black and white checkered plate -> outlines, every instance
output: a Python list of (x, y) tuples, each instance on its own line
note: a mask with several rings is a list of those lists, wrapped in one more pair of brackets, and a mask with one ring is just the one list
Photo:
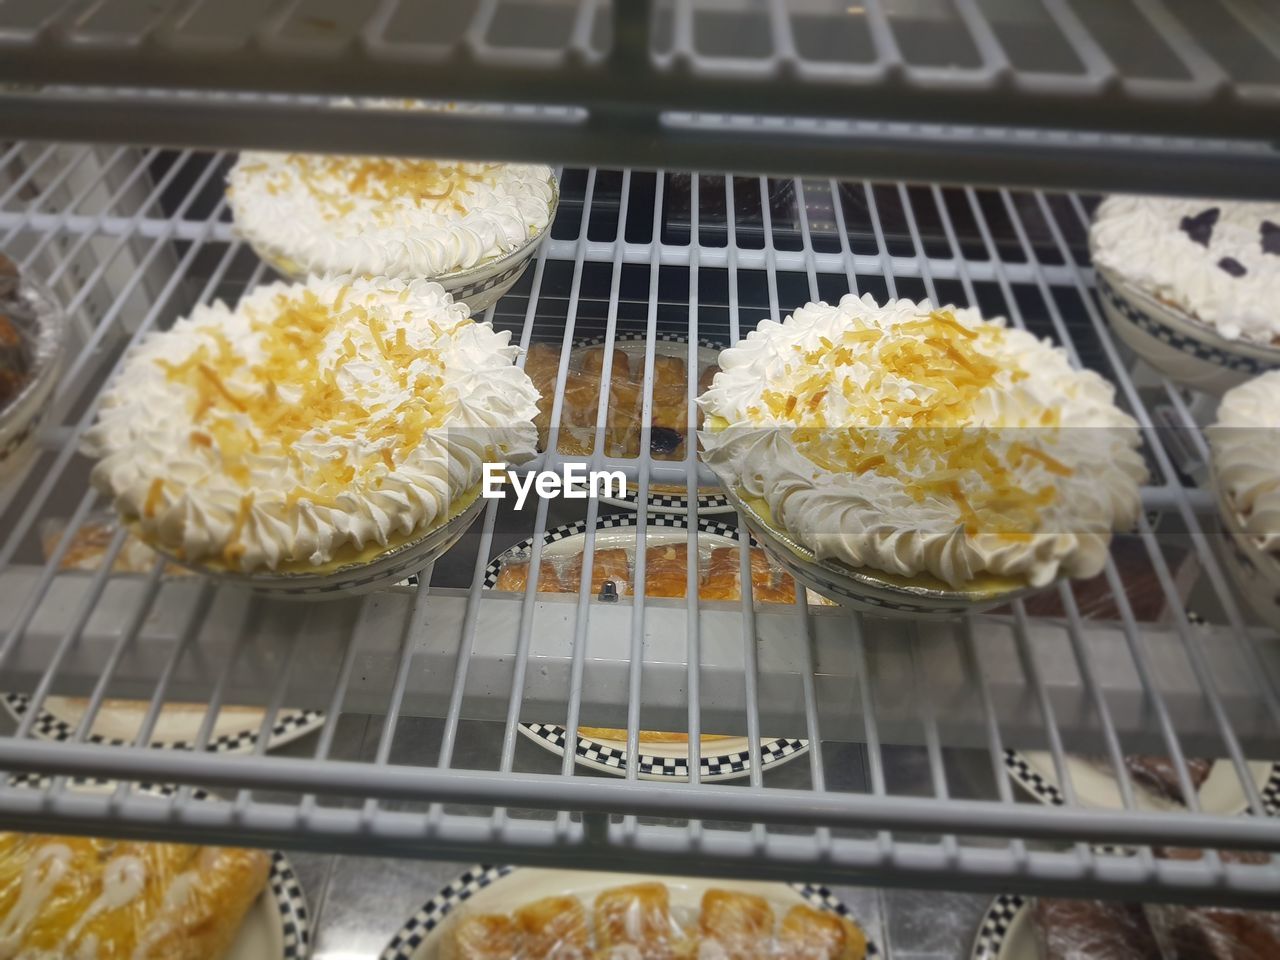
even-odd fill
[[(252, 752), (258, 742), (261, 711), (245, 711), (237, 714), (220, 716), (208, 747), (211, 752), (228, 753)], [(37, 714), (31, 728), (32, 735), (40, 739), (67, 741), (74, 738), (81, 713), (78, 705), (62, 697), (49, 697)], [(127, 745), (131, 739), (113, 731), (137, 728), (139, 719), (146, 709), (147, 703), (129, 701), (127, 706), (104, 703), (92, 732), (85, 738), (87, 742), (116, 746)], [(314, 710), (282, 710), (277, 714), (265, 748), (274, 749), (307, 735), (324, 724), (325, 713)], [(191, 749), (193, 733), (203, 719), (202, 714), (195, 715), (192, 722), (180, 723), (162, 712), (150, 745), (161, 749)], [(0, 703), (17, 722), (21, 722), (30, 708), (30, 697), (24, 694), (2, 693)]]
[[(687, 514), (688, 502), (685, 491), (660, 486), (656, 489), (651, 486), (648, 498), (648, 509), (652, 512)], [(702, 487), (698, 494), (697, 505), (700, 514), (724, 514), (733, 512), (733, 507), (718, 487)], [(688, 358), (688, 338), (679, 334), (656, 333), (655, 338), (655, 355)], [(644, 359), (647, 338), (644, 333), (624, 332), (615, 335), (614, 346), (636, 360)], [(699, 373), (718, 362), (719, 355), (724, 346), (715, 342), (699, 339), (697, 346)], [(601, 498), (604, 502), (630, 509), (636, 509), (639, 501), (637, 489), (629, 483), (625, 495), (619, 498)], [(602, 336), (574, 340), (575, 348), (604, 345), (606, 338)]]
[(1040, 956), (1030, 917), (1029, 898), (1008, 894), (998, 896), (983, 915), (971, 952), (971, 960), (1039, 960)]
[[(765, 897), (778, 914), (799, 903), (856, 920), (845, 906), (824, 887), (804, 884), (721, 881), (699, 878), (648, 877), (634, 875), (497, 866), (475, 866), (443, 888), (397, 931), (378, 960), (438, 960), (446, 955), (445, 920), (464, 903), (478, 911), (507, 913), (525, 904), (552, 895), (576, 896), (588, 905), (598, 892), (612, 887), (654, 880), (668, 885), (673, 910), (696, 911), (703, 892), (709, 888), (739, 890)], [(870, 959), (884, 956), (874, 941), (868, 940), (866, 955)]]
[[(699, 764), (701, 781), (738, 779), (750, 775), (752, 751), (746, 736), (702, 741)], [(638, 776), (643, 779), (684, 781), (689, 779), (687, 743), (646, 741), (638, 760)], [(626, 775), (627, 761), (625, 742), (578, 736), (575, 751), (577, 762), (584, 767), (618, 776)], [(596, 548), (627, 547), (634, 550), (636, 517), (628, 513), (598, 517), (596, 528)], [(759, 753), (762, 773), (808, 752), (807, 740), (787, 738), (760, 738)], [(546, 531), (543, 541), (544, 557), (553, 543), (555, 551), (570, 555), (581, 553), (585, 541), (586, 521), (579, 521)], [(568, 731), (562, 725), (527, 722), (519, 727), (522, 734), (548, 751), (563, 756)], [(656, 514), (648, 518), (648, 543), (677, 539), (683, 541), (688, 522), (680, 516)], [(699, 542), (709, 547), (737, 545), (739, 528), (713, 520), (698, 520)], [(485, 590), (493, 588), (505, 562), (527, 558), (533, 546), (532, 537), (509, 548), (487, 566), (484, 581)]]
[[(310, 953), (310, 920), (304, 891), (289, 861), (280, 851), (272, 851), (266, 889), (248, 909), (237, 934), (221, 960), (306, 960)], [(104, 792), (114, 787), (111, 781), (77, 779), (69, 782), (67, 789), (73, 791)], [(47, 787), (49, 779), (26, 775), (10, 777), (9, 786)], [(172, 786), (145, 784), (139, 790), (160, 796), (168, 796), (176, 792)], [(198, 789), (191, 792), (194, 799), (210, 800), (210, 794)]]

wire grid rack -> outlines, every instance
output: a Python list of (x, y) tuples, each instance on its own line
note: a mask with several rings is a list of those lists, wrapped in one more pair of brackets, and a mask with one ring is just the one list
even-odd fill
[[(9, 134), (40, 139), (114, 138), (114, 142), (323, 150), (357, 142), (377, 151), (412, 153), (425, 139), (450, 143), (457, 155), (506, 156), (638, 167), (739, 168), (744, 160), (760, 171), (1009, 184), (1039, 184), (1270, 195), (1279, 158), (1270, 137), (1280, 115), (1280, 18), (1266, 0), (656, 0), (466, 0), (429, 9), (401, 0), (281, 0), (271, 4), (185, 0), (60, 0), (0, 5), (0, 81), (15, 85), (4, 98)], [(474, 110), (419, 119), (414, 128), (384, 111), (333, 111), (323, 100), (252, 95), (265, 93), (387, 96), (523, 104), (524, 110), (499, 115)], [(504, 136), (514, 119), (525, 135)], [(85, 130), (87, 109), (98, 122)]]
[[(38, 528), (56, 515), (74, 532), (98, 506), (76, 439), (94, 417), (96, 393), (129, 344), (213, 295), (233, 298), (271, 275), (232, 233), (221, 186), (227, 155), (17, 143), (0, 155), (0, 244), (61, 291), (80, 340), (56, 390), (54, 421), (28, 474), (0, 491), (0, 663), (6, 684), (42, 703), (49, 694), (85, 696), (90, 719), (110, 696), (149, 702), (133, 744), (94, 743), (85, 721), (56, 743), (34, 739), (36, 708), (0, 741), (0, 770), (51, 777), (43, 787), (0, 787), (0, 813), (10, 827), (265, 844), (411, 856), (729, 874), (924, 887), (1062, 892), (1261, 905), (1276, 900), (1278, 867), (1224, 863), (1214, 849), (1280, 850), (1271, 789), (1247, 765), (1276, 755), (1275, 637), (1248, 623), (1215, 556), (1213, 504), (1186, 481), (1206, 455), (1193, 402), (1157, 378), (1134, 378), (1099, 315), (1083, 242), (1091, 199), (1072, 195), (618, 170), (562, 170), (562, 204), (550, 238), (519, 287), (486, 315), (524, 344), (641, 334), (649, 357), (662, 336), (726, 342), (810, 299), (856, 291), (975, 304), (1058, 341), (1080, 362), (1104, 370), (1143, 426), (1153, 476), (1139, 533), (1120, 539), (1102, 578), (950, 625), (887, 621), (805, 606), (783, 609), (644, 599), (642, 568), (632, 604), (482, 591), (486, 563), (510, 543), (532, 534), (534, 571), (544, 533), (562, 519), (546, 500), (516, 516), (494, 502), (465, 542), (421, 574), (418, 586), (307, 606), (262, 600), (194, 578), (171, 578), (158, 561), (146, 576), (109, 575), (123, 536), (116, 534), (96, 574), (62, 573), (63, 545), (42, 556)], [(640, 729), (730, 730), (805, 738), (811, 750), (782, 787), (751, 763), (744, 783), (704, 783), (692, 749), (689, 783), (641, 781), (636, 760)], [(1187, 756), (1221, 757), (1239, 784), (1241, 817), (1202, 809), (1192, 788), (1187, 811), (1144, 808), (1120, 758), (1129, 750), (1169, 755), (1187, 787)], [(567, 755), (554, 773), (529, 772), (519, 721), (626, 726), (629, 761), (620, 780), (584, 774)], [(299, 757), (265, 757), (265, 735), (247, 755), (209, 753), (215, 716), (227, 704), (263, 705), (262, 732), (286, 705), (324, 708), (328, 719)], [(1006, 763), (1009, 748), (1048, 751), (1065, 804), (1021, 804)], [(1104, 756), (1120, 784), (1124, 810), (1090, 809), (1074, 791), (1067, 751)], [(192, 751), (146, 749), (163, 703), (208, 702)], [(652, 483), (706, 481), (696, 467), (648, 460), (618, 461), (644, 496)], [(344, 711), (378, 717), (376, 748), (345, 754), (336, 731)], [(893, 744), (914, 745), (925, 786), (902, 793), (886, 758)], [(475, 719), (501, 722), (483, 758), (458, 752), (460, 731)], [(958, 783), (948, 747), (974, 747), (979, 786)], [(439, 717), (431, 743), (406, 743), (404, 718)], [(1207, 848), (1201, 861), (1159, 860), (1152, 849), (1169, 844)], [(136, 789), (144, 781), (185, 785), (164, 801)], [(76, 790), (75, 777), (111, 778), (107, 795)], [(587, 557), (603, 506), (585, 504)], [(218, 789), (230, 803), (196, 802), (190, 786)], [(1183, 608), (1191, 596), (1208, 624), (1193, 623)], [(1129, 856), (1095, 849), (1099, 843), (1129, 845)], [(866, 745), (856, 763), (840, 746)]]

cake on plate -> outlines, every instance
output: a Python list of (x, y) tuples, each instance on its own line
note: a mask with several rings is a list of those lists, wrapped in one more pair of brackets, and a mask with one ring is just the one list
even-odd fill
[(518, 353), (506, 334), (470, 320), (466, 310), (433, 282), (333, 277), (258, 288), (235, 306), (201, 306), (169, 330), (149, 335), (130, 355), (102, 398), (98, 420), (85, 436), (84, 451), (97, 460), (92, 482), (111, 498), (124, 522), (148, 545), (194, 568), (253, 576), (259, 573), (313, 573), (370, 564), (385, 554), (420, 541), (477, 502), (484, 462), (520, 462), (534, 455), (536, 394), (527, 376), (513, 365)]
[(956, 590), (987, 584), (993, 590), (1043, 586), (1060, 577), (1091, 577), (1103, 569), (1113, 531), (1134, 524), (1140, 509), (1139, 486), (1146, 475), (1136, 422), (1113, 404), (1113, 388), (1095, 372), (1073, 368), (1063, 350), (975, 311), (896, 299), (881, 306), (870, 297), (845, 296), (838, 305), (810, 303), (779, 323), (768, 320), (720, 358), (721, 372), (698, 401), (706, 416), (703, 458), (735, 497), (775, 533), (764, 545), (785, 559), (784, 539), (845, 569), (876, 571), (900, 585), (926, 584)]

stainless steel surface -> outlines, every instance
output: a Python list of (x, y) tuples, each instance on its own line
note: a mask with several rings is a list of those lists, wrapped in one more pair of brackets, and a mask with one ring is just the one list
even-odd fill
[[(582, 515), (577, 504), (542, 501), (519, 514), (492, 503), (462, 543), (423, 574), (423, 586), (301, 608), (162, 574), (124, 577), (59, 573), (62, 546), (45, 562), (38, 539), (45, 519), (71, 516), (70, 531), (98, 504), (76, 445), (103, 382), (130, 343), (214, 295), (232, 298), (271, 275), (232, 235), (220, 183), (227, 156), (26, 144), (0, 152), (0, 243), (60, 287), (80, 337), (60, 384), (40, 462), (0, 494), (0, 671), (14, 689), (57, 694), (149, 698), (151, 718), (171, 699), (324, 707), (330, 722), (301, 754), (239, 757), (67, 743), (33, 743), (26, 728), (0, 740), (0, 769), (111, 776), (126, 782), (113, 799), (0, 789), (0, 811), (10, 826), (238, 841), (326, 851), (724, 874), (915, 888), (1079, 892), (1242, 903), (1275, 902), (1280, 869), (1094, 855), (1087, 841), (1280, 849), (1275, 823), (1265, 818), (1019, 805), (1001, 762), (1010, 745), (1051, 751), (1060, 770), (1066, 749), (1110, 756), (1137, 751), (1223, 758), (1240, 774), (1245, 804), (1261, 815), (1265, 804), (1243, 761), (1277, 757), (1276, 638), (1248, 622), (1216, 559), (1213, 503), (1184, 479), (1206, 455), (1193, 402), (1140, 370), (1113, 343), (1094, 301), (1084, 242), (1091, 197), (818, 180), (564, 169), (560, 213), (526, 278), (486, 316), (524, 346), (544, 340), (567, 350), (578, 337), (641, 333), (650, 351), (660, 333), (707, 338), (730, 344), (765, 317), (777, 319), (807, 300), (855, 291), (977, 304), (1062, 344), (1079, 363), (1101, 370), (1142, 424), (1153, 475), (1139, 532), (1117, 538), (1106, 575), (953, 624), (894, 623), (798, 606), (786, 610), (646, 599), (611, 606), (571, 597), (497, 596), (481, 590), (485, 562), (510, 544)], [(629, 740), (654, 727), (804, 737), (816, 743), (809, 760), (739, 784), (661, 784), (587, 775), (519, 738), (518, 720), (628, 727)], [(620, 467), (642, 488), (675, 479), (691, 493), (708, 477), (692, 463), (652, 462), (647, 453), (633, 462), (595, 458), (591, 467)], [(236, 805), (152, 801), (127, 787), (146, 778), (235, 791)], [(376, 737), (353, 750), (344, 715), (371, 714)], [(1191, 623), (1188, 601), (1209, 623)]]
[[(425, 140), (448, 143), (455, 154), (643, 167), (687, 167), (979, 183), (1273, 195), (1280, 158), (1269, 135), (1280, 115), (1280, 19), (1265, 0), (953, 0), (866, 0), (862, 2), (755, 0), (481, 0), (425, 5), (399, 0), (304, 0), (266, 5), (193, 0), (146, 5), (129, 0), (65, 2), (0, 5), (0, 82), (11, 85), (0, 119), (0, 136), (124, 141), (210, 147), (351, 148), (412, 152)], [(478, 109), (422, 119), (415, 128), (398, 117), (324, 109), (320, 97), (335, 94), (468, 101)]]

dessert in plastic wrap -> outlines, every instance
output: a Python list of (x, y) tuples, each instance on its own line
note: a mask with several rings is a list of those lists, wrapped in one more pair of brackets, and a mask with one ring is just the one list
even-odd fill
[[(1125, 765), (1136, 784), (1164, 798), (1182, 803), (1186, 802), (1181, 789), (1173, 761), (1163, 757), (1131, 755), (1125, 757)], [(1193, 787), (1198, 790), (1208, 778), (1215, 762), (1208, 759), (1186, 759), (1186, 764), (1189, 778)]]
[(1160, 951), (1140, 905), (1101, 901), (1067, 900), (1040, 898), (1033, 902), (1032, 914), (1040, 955), (1045, 960), (1161, 960)]
[[(1275, 960), (1280, 957), (1280, 911), (1251, 911), (1218, 907), (1190, 907), (1148, 904), (1145, 910), (1164, 960)], [(1267, 854), (1221, 850), (1220, 855), (1224, 863), (1247, 864), (1267, 864), (1270, 858)], [(1203, 851), (1173, 848), (1157, 851), (1162, 858), (1182, 860), (1200, 860)]]
[[(605, 354), (602, 346), (575, 347), (570, 353), (562, 403), (558, 449), (563, 454), (588, 457), (594, 450)], [(686, 458), (688, 423), (688, 366), (684, 357), (657, 353), (654, 358), (654, 383), (649, 423), (651, 456), (658, 460), (681, 461)], [(615, 347), (610, 366), (608, 404), (604, 433), (604, 453), (614, 457), (636, 457), (639, 452), (645, 366), (643, 357), (637, 359)], [(541, 394), (537, 420), (540, 451), (547, 445), (561, 351), (558, 345), (537, 342), (529, 347), (525, 370)], [(710, 363), (698, 371), (699, 390), (709, 385), (718, 368)]]
[[(119, 525), (114, 516), (104, 512), (88, 516), (73, 534), (58, 568), (65, 571), (94, 572), (100, 568)], [(146, 574), (150, 572), (158, 556), (155, 551), (132, 533), (127, 533), (112, 565), (112, 573)], [(49, 518), (42, 524), (41, 535), (43, 555), (47, 561), (58, 548), (66, 531), (67, 520), (59, 518)], [(192, 576), (191, 571), (172, 563), (166, 563), (163, 572), (167, 576)]]
[(621, 960), (765, 960), (863, 960), (868, 944), (862, 931), (844, 916), (796, 904), (779, 919), (767, 899), (755, 895), (715, 888), (706, 890), (697, 913), (672, 907), (668, 887), (657, 881), (610, 888), (599, 893), (589, 909), (573, 896), (551, 896), (519, 908), (511, 915), (466, 913), (454, 922), (444, 955), (451, 960)]
[(266, 883), (270, 855), (257, 850), (5, 833), (0, 834), (0, 915), (3, 919), (5, 957), (95, 957), (104, 960), (215, 960), (223, 955), (234, 939), (246, 912)]
[(20, 329), (17, 317), (13, 315), (20, 306), (17, 297), (19, 285), (18, 267), (7, 257), (0, 253), (0, 407), (6, 406), (26, 383), (31, 373), (30, 345)]
[[(647, 597), (685, 598), (687, 588), (687, 546), (681, 543), (648, 544), (646, 551), (645, 587)], [(740, 567), (738, 547), (714, 547), (699, 559), (699, 598), (708, 601), (736, 601), (741, 599)], [(603, 591), (612, 590), (619, 596), (634, 595), (634, 562), (632, 551), (621, 548), (597, 548), (594, 554), (591, 590), (593, 596), (601, 596)], [(795, 582), (757, 546), (749, 549), (753, 596), (759, 603), (792, 603), (795, 599)], [(543, 557), (539, 565), (538, 591), (548, 593), (576, 593), (580, 584), (582, 560), (581, 553), (570, 556)], [(493, 588), (500, 591), (524, 592), (528, 581), (529, 561), (515, 558), (504, 561)], [(606, 589), (607, 581), (614, 585)]]

